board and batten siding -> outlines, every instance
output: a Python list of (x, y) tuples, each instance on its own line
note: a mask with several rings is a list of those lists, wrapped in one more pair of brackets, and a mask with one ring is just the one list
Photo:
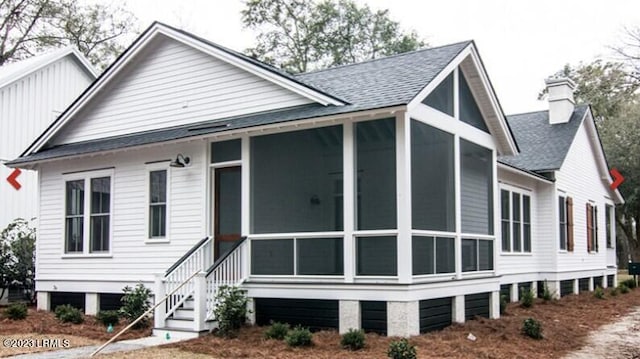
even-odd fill
[[(559, 194), (564, 192), (573, 198), (574, 244), (574, 252), (559, 251), (557, 265), (559, 271), (568, 271), (594, 269), (605, 269), (607, 265), (606, 261), (607, 253), (605, 234), (605, 204), (613, 204), (608, 189), (601, 179), (601, 175), (595, 161), (595, 151), (586, 128), (586, 123), (583, 123), (577, 132), (571, 147), (560, 170), (556, 172), (556, 183)], [(599, 251), (587, 253), (586, 205), (589, 201), (598, 208), (597, 218)]]
[(295, 106), (311, 103), (311, 100), (182, 43), (159, 35), (150, 45), (148, 49), (131, 60), (139, 63), (122, 72), (94, 98), (71, 121), (76, 123), (66, 126), (54, 139), (55, 144), (70, 143), (157, 129)]
[[(78, 95), (93, 81), (93, 77), (71, 55), (62, 58), (6, 85), (0, 89), (0, 162), (17, 158)], [(12, 220), (19, 217), (29, 219), (37, 216), (37, 174), (32, 171), (23, 171), (19, 178), (22, 187), (19, 191), (15, 189), (5, 180), (14, 170), (0, 164), (0, 198), (4, 204), (11, 202), (11, 206), (0, 206), (0, 229), (5, 227)]]
[[(47, 164), (42, 167), (40, 199), (41, 207), (37, 265), (37, 290), (51, 291), (54, 284), (62, 291), (95, 288), (105, 291), (120, 290), (125, 283), (141, 282), (152, 283), (155, 274), (162, 273), (196, 243), (206, 235), (205, 217), (207, 200), (206, 172), (202, 170), (206, 165), (206, 146), (204, 141), (179, 145), (170, 145), (138, 150), (134, 157), (128, 152)], [(79, 258), (64, 257), (64, 237), (65, 173), (95, 169), (113, 167), (112, 187), (111, 232), (111, 256), (106, 258), (86, 256)], [(167, 232), (167, 242), (148, 240), (147, 210), (148, 204), (148, 172), (151, 168), (144, 163), (172, 159), (180, 152), (191, 158), (191, 166), (184, 168), (170, 168), (167, 160), (169, 213)], [(69, 287), (73, 281), (78, 287)]]

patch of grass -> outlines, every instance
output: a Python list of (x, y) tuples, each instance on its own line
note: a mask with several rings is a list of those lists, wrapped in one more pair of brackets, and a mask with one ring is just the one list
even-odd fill
[(521, 298), (520, 302), (522, 307), (527, 308), (531, 308), (534, 304), (534, 294), (532, 290), (524, 290), (524, 288), (521, 292)]
[(341, 347), (351, 350), (358, 350), (364, 348), (366, 339), (365, 334), (363, 330), (350, 329), (347, 333), (343, 334), (341, 338)]
[(26, 305), (22, 303), (16, 303), (8, 306), (4, 311), (4, 315), (8, 318), (12, 320), (23, 320), (27, 317), (28, 313), (28, 310)]
[(533, 318), (526, 318), (523, 323), (522, 332), (527, 336), (534, 339), (538, 340), (543, 338), (542, 331), (542, 324), (538, 321)]
[(68, 323), (79, 324), (85, 322), (81, 311), (78, 309), (68, 304), (60, 305), (56, 307), (54, 311), (56, 318), (60, 321), (64, 323)]
[(394, 359), (417, 359), (417, 352), (415, 346), (410, 344), (407, 339), (404, 338), (398, 341), (392, 341), (389, 346), (387, 353), (387, 357)]
[(289, 346), (294, 347), (304, 347), (312, 345), (312, 334), (309, 329), (301, 326), (297, 326), (289, 332), (285, 337), (285, 341)]
[(270, 339), (283, 340), (288, 333), (290, 329), (290, 325), (287, 323), (274, 322), (272, 321), (270, 327), (265, 331), (264, 335), (266, 339)]

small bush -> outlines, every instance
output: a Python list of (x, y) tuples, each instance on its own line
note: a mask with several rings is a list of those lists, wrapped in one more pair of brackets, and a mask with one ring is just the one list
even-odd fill
[(119, 320), (119, 312), (114, 310), (104, 310), (106, 311), (101, 311), (97, 313), (96, 319), (101, 322), (104, 326), (108, 326), (110, 325), (114, 326), (118, 324)]
[(549, 301), (553, 299), (553, 293), (550, 291), (546, 280), (544, 281), (543, 292), (542, 297), (544, 301)]
[(270, 339), (283, 340), (287, 334), (290, 328), (289, 324), (285, 323), (275, 322), (272, 321), (270, 327), (264, 332), (265, 338)]
[(629, 293), (630, 291), (629, 287), (628, 287), (623, 283), (619, 285), (618, 288), (620, 292), (620, 293), (625, 294)]
[[(143, 314), (150, 308), (150, 302), (151, 290), (147, 288), (142, 284), (138, 284), (134, 289), (126, 285), (123, 289), (124, 294), (122, 298), (121, 297), (122, 306), (119, 311), (120, 316), (128, 320), (130, 323), (134, 321)], [(147, 316), (136, 323), (133, 328), (135, 329), (139, 329), (148, 327), (150, 323)]]
[(64, 323), (71, 323), (78, 324), (83, 323), (84, 319), (81, 311), (78, 309), (68, 304), (60, 305), (56, 307), (54, 311), (55, 317), (59, 320)]
[(308, 346), (312, 345), (312, 334), (308, 328), (304, 328), (298, 325), (288, 333), (285, 337), (285, 341), (289, 346), (294, 347)]
[(218, 304), (214, 310), (215, 317), (218, 322), (218, 335), (226, 337), (233, 337), (246, 321), (247, 311), (247, 299), (244, 291), (236, 287), (226, 286), (220, 286), (215, 300)]
[(636, 282), (632, 277), (621, 282), (620, 285), (624, 285), (630, 289), (633, 289), (637, 287)]
[(26, 305), (22, 303), (15, 303), (17, 304), (12, 304), (7, 307), (4, 311), (5, 316), (10, 319), (13, 320), (22, 320), (26, 318), (28, 314), (28, 310)]
[(389, 346), (387, 354), (388, 357), (394, 359), (416, 359), (417, 357), (416, 347), (410, 344), (407, 339), (402, 339), (398, 341), (392, 341)]
[(364, 348), (365, 344), (365, 338), (366, 340), (365, 334), (363, 330), (350, 329), (347, 333), (343, 334), (341, 338), (341, 346), (346, 349), (353, 350), (358, 350)]
[(524, 288), (521, 292), (521, 298), (520, 302), (522, 307), (527, 308), (529, 308), (533, 306), (534, 302), (534, 294), (532, 290), (524, 290)]
[(532, 318), (529, 318), (524, 320), (522, 330), (525, 335), (534, 339), (541, 339), (543, 338), (542, 331), (542, 324), (538, 321)]
[(500, 295), (500, 314), (502, 314), (506, 313), (506, 308), (509, 302), (507, 296), (508, 295)]
[(619, 293), (619, 289), (616, 287), (615, 287), (610, 290), (609, 294), (613, 297), (617, 296)]
[(605, 299), (605, 293), (603, 289), (599, 286), (598, 285), (595, 289), (593, 294), (595, 298), (600, 299)]

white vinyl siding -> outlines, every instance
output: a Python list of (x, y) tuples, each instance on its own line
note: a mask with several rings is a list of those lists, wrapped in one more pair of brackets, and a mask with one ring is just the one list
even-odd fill
[(184, 44), (160, 36), (149, 45), (154, 55), (142, 53), (132, 60), (135, 68), (123, 72), (106, 88), (72, 119), (72, 124), (65, 127), (54, 139), (55, 144), (69, 143), (206, 121), (312, 103), (308, 99)]

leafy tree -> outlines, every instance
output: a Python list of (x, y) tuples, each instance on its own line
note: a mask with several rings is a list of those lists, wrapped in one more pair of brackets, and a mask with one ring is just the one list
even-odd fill
[(134, 26), (135, 18), (120, 5), (106, 5), (101, 3), (87, 4), (82, 4), (77, 0), (1, 0), (0, 5), (0, 66), (6, 63), (23, 59), (31, 56), (47, 48), (72, 45), (79, 49), (95, 66), (102, 68), (106, 67), (124, 48), (118, 41), (122, 36), (135, 32)]
[(246, 7), (242, 12), (242, 20), (245, 27), (258, 31), (257, 46), (247, 50), (250, 55), (294, 73), (298, 73), (316, 69), (346, 64), (414, 50), (426, 45), (420, 40), (415, 32), (402, 32), (399, 23), (390, 19), (388, 10), (373, 11), (366, 5), (361, 7), (351, 0), (325, 0), (321, 2), (302, 0), (246, 0)]
[(35, 247), (36, 233), (35, 229), (30, 226), (28, 221), (21, 219), (16, 219), (0, 232), (0, 297), (3, 297), (5, 291), (10, 287), (24, 289), (28, 295), (28, 300), (33, 300), (35, 292)]
[[(640, 81), (624, 63), (596, 61), (576, 66), (567, 65), (553, 76), (569, 77), (578, 85), (574, 94), (577, 103), (589, 103), (592, 107), (601, 141), (610, 167), (619, 169), (626, 178), (619, 189), (625, 197), (625, 204), (617, 208), (616, 221), (619, 228), (617, 242), (618, 257), (621, 265), (626, 263), (628, 253), (636, 260), (640, 260), (640, 226), (634, 226), (633, 223), (640, 223), (640, 98), (638, 92)], [(544, 91), (540, 93), (540, 98), (545, 95)]]

